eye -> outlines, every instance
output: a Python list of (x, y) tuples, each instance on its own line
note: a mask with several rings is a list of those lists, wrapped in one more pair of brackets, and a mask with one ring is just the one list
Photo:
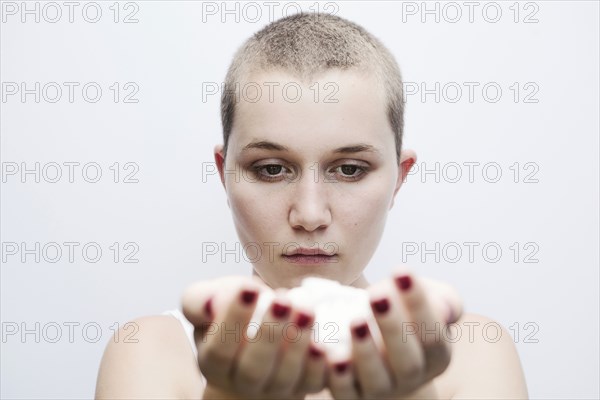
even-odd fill
[(343, 180), (352, 181), (358, 180), (363, 175), (367, 172), (367, 167), (365, 167), (353, 164), (344, 164), (335, 168), (332, 172)]
[(290, 171), (282, 165), (278, 164), (264, 164), (262, 165), (257, 165), (252, 167), (254, 174), (261, 180), (269, 182), (270, 181), (277, 181), (282, 179), (286, 177)]
[(341, 168), (341, 172), (345, 175), (354, 175), (357, 170), (358, 170), (358, 166), (354, 165), (343, 165), (339, 168)]
[(268, 165), (264, 166), (264, 170), (266, 171), (268, 175), (276, 175), (280, 173), (282, 169), (282, 167), (281, 165), (277, 165), (271, 164), (273, 165)]

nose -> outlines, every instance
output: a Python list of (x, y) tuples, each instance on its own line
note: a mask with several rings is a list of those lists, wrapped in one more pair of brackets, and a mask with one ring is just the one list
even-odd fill
[(328, 184), (321, 179), (316, 180), (313, 174), (307, 174), (294, 183), (295, 187), (291, 194), (292, 196), (291, 205), (289, 213), (289, 223), (295, 229), (301, 229), (310, 232), (327, 227), (331, 224), (332, 218), (326, 186)]

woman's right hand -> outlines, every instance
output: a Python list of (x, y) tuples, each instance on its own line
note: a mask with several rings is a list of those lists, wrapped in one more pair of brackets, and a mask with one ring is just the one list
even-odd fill
[(185, 316), (195, 327), (194, 335), (198, 350), (198, 362), (202, 373), (207, 380), (204, 397), (270, 398), (279, 399), (283, 397), (302, 398), (307, 394), (321, 391), (325, 386), (326, 361), (322, 350), (318, 349), (311, 339), (312, 335), (311, 329), (314, 319), (312, 311), (294, 309), (285, 295), (285, 290), (277, 290), (273, 301), (265, 314), (256, 338), (248, 338), (246, 330), (255, 310), (259, 293), (273, 290), (254, 277), (229, 276), (208, 281), (197, 282), (186, 289), (182, 298), (182, 309)]

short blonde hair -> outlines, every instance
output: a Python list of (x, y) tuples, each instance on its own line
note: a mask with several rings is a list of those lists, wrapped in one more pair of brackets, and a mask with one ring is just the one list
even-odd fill
[(356, 69), (375, 74), (385, 91), (387, 102), (387, 115), (395, 137), (397, 159), (399, 160), (402, 144), (404, 117), (403, 85), (400, 70), (392, 54), (379, 40), (357, 24), (340, 17), (324, 13), (299, 13), (274, 21), (253, 35), (236, 52), (227, 73), (221, 97), (221, 114), (225, 155), (235, 116), (236, 101), (235, 88), (242, 78), (256, 71), (285, 70), (306, 81), (314, 75), (332, 68), (347, 69)]

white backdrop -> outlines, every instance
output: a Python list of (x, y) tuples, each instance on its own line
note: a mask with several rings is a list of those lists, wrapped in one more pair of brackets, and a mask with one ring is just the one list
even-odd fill
[(510, 330), (520, 354), (532, 398), (598, 398), (599, 348), (598, 324), (599, 62), (599, 7), (596, 1), (476, 2), (407, 2), (271, 3), (171, 2), (162, 1), (45, 3), (3, 1), (2, 6), (1, 49), (1, 158), (2, 164), (1, 225), (2, 256), (1, 279), (1, 398), (92, 398), (101, 355), (117, 326), (137, 317), (176, 308), (183, 288), (193, 281), (228, 274), (250, 274), (250, 265), (238, 254), (202, 252), (210, 242), (235, 250), (237, 239), (220, 182), (212, 172), (212, 147), (220, 141), (219, 95), (202, 89), (221, 83), (234, 51), (245, 39), (270, 21), (297, 10), (326, 10), (359, 23), (381, 39), (398, 59), (406, 83), (407, 97), (405, 145), (418, 151), (418, 165), (399, 194), (380, 246), (366, 272), (370, 282), (387, 277), (391, 267), (404, 262), (417, 272), (455, 285), (464, 298), (466, 310), (492, 317)]

